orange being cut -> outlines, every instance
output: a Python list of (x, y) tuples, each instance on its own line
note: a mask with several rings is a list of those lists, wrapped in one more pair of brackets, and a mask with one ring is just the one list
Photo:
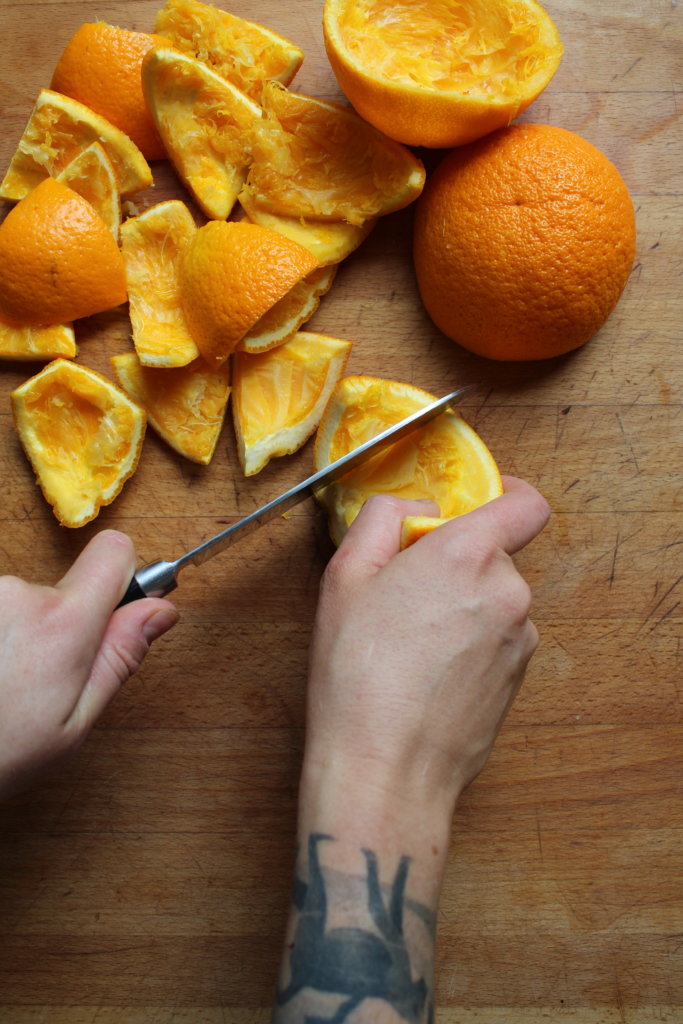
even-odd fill
[(0, 318), (7, 324), (18, 326), (48, 326), (65, 323), (109, 309), (126, 301), (127, 296), (123, 257), (108, 227), (89, 202), (62, 183), (48, 177), (13, 208), (0, 226)]
[(323, 20), (325, 45), (331, 66), (345, 95), (362, 117), (389, 136), (409, 145), (445, 148), (469, 142), (507, 124), (527, 108), (549, 83), (561, 60), (563, 49), (554, 21), (535, 0), (397, 0), (326, 0)]
[(196, 359), (199, 353), (183, 314), (178, 277), (180, 253), (193, 237), (197, 229), (190, 211), (181, 200), (168, 200), (149, 208), (141, 214), (127, 219), (122, 226), (121, 241), (129, 299), (129, 311), (135, 349), (142, 365), (153, 367), (175, 367), (184, 366)]
[(267, 351), (280, 345), (291, 339), (303, 324), (310, 319), (318, 307), (321, 298), (331, 287), (337, 270), (336, 266), (317, 268), (296, 284), (249, 329), (237, 346), (237, 350), (253, 354)]
[(228, 357), (251, 327), (294, 286), (316, 268), (317, 264), (308, 250), (274, 231), (246, 221), (229, 222), (214, 220), (200, 227), (179, 255), (179, 282), (182, 307), (188, 327), (200, 353), (211, 366), (218, 366)]
[(520, 124), (504, 128), (469, 145), (449, 152), (432, 174), (416, 207), (413, 253), (419, 291), (428, 314), (443, 333), (468, 350), (490, 359), (510, 361), (539, 360), (558, 356), (584, 345), (605, 323), (625, 287), (633, 265), (636, 242), (635, 214), (628, 189), (617, 169), (597, 148), (571, 131), (544, 124)]
[(73, 358), (77, 353), (74, 330), (70, 324), (65, 324), (42, 327), (15, 327), (0, 322), (0, 360), (47, 361), (58, 357)]
[(97, 141), (101, 144), (113, 165), (121, 196), (128, 196), (152, 185), (152, 172), (142, 153), (128, 136), (105, 119), (80, 102), (52, 90), (42, 89), (39, 94), (23, 134), (0, 187), (0, 199), (21, 200), (46, 177), (58, 175), (79, 152)]
[(205, 64), (167, 46), (157, 46), (148, 53), (143, 63), (142, 80), (149, 107), (174, 167), (207, 217), (218, 219), (227, 218), (245, 181), (250, 158), (250, 129), (262, 115), (261, 108)]
[(362, 225), (358, 226), (341, 221), (319, 220), (301, 217), (290, 217), (274, 214), (263, 208), (255, 198), (243, 189), (238, 198), (241, 205), (251, 221), (277, 231), (307, 248), (316, 259), (320, 266), (327, 266), (341, 262), (363, 242), (377, 222), (377, 218), (368, 219)]
[(69, 41), (54, 70), (51, 85), (51, 89), (80, 101), (129, 136), (148, 160), (163, 159), (166, 154), (147, 107), (141, 85), (141, 66), (144, 55), (155, 43), (163, 40), (152, 35), (114, 26), (101, 21), (81, 25)]
[(214, 6), (194, 0), (167, 0), (166, 5), (156, 14), (155, 31), (166, 38), (170, 45), (195, 59), (203, 61), (219, 75), (255, 101), (260, 102), (262, 85), (265, 80), (276, 80), (289, 85), (303, 61), (303, 53), (300, 48), (269, 28), (242, 18)]
[(22, 445), (35, 473), (44, 496), (61, 524), (68, 527), (80, 527), (95, 518), (102, 506), (110, 504), (136, 469), (145, 433), (146, 419), (143, 409), (105, 377), (86, 367), (64, 359), (56, 359), (12, 392), (11, 399), (15, 426)]
[(405, 517), (402, 521), (401, 525), (400, 546), (401, 550), (410, 546), (423, 536), (430, 532), (438, 526), (450, 521), (446, 518), (414, 515)]
[[(328, 511), (330, 532), (335, 543), (339, 543), (367, 498), (379, 492), (412, 499), (431, 499), (439, 505), (440, 515), (433, 523), (468, 512), (502, 493), (501, 477), (492, 455), (482, 440), (458, 413), (448, 410), (422, 428), (369, 459), (338, 482), (329, 485), (316, 496)], [(314, 462), (317, 472), (405, 417), (434, 401), (436, 396), (406, 383), (366, 376), (352, 376), (342, 379), (332, 394), (316, 434)]]
[(91, 204), (106, 223), (115, 239), (118, 240), (121, 222), (121, 202), (118, 190), (118, 184), (112, 163), (101, 145), (95, 142), (77, 154), (61, 173), (57, 175), (57, 179), (79, 194)]
[(425, 167), (408, 149), (385, 136), (348, 109), (338, 104), (291, 92), (271, 81), (264, 86), (262, 101), (266, 117), (254, 126), (252, 161), (245, 191), (263, 209), (282, 216), (342, 220), (358, 227), (368, 220), (406, 206), (420, 195), (425, 179)]
[(169, 369), (143, 366), (134, 352), (112, 356), (111, 362), (119, 382), (126, 392), (145, 409), (149, 425), (179, 454), (196, 463), (208, 465), (212, 459), (224, 421), (230, 390), (227, 363), (216, 369), (209, 368), (200, 358), (186, 366)]
[(311, 332), (298, 332), (289, 342), (260, 356), (239, 352), (233, 356), (233, 416), (241, 466), (247, 477), (261, 471), (271, 458), (290, 454), (298, 450), (315, 431), (331, 393), (343, 373), (351, 348), (351, 342)]

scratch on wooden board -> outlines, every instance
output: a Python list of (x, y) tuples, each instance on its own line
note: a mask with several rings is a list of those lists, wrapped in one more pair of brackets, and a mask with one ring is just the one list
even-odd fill
[(638, 474), (642, 473), (639, 465), (638, 460), (629, 435), (625, 427), (620, 414), (616, 411), (615, 415), (619, 424), (620, 429), (630, 452), (632, 460)]
[[(643, 622), (639, 628), (638, 632), (646, 627), (649, 622), (655, 617), (655, 614), (669, 596), (683, 580), (683, 574), (681, 574), (664, 593), (647, 615)], [(654, 631), (677, 606), (681, 602), (676, 602), (674, 606), (669, 609), (657, 619), (649, 631)]]

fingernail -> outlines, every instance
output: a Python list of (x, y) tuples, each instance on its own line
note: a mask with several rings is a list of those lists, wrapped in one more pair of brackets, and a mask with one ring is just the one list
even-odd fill
[(161, 609), (152, 614), (145, 622), (142, 628), (145, 639), (150, 644), (166, 632), (176, 624), (179, 618), (178, 612), (175, 609), (170, 608), (166, 609)]

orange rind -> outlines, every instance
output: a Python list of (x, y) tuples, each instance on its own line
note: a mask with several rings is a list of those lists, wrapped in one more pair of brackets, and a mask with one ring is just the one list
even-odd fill
[(136, 469), (145, 433), (146, 421), (144, 410), (104, 376), (88, 368), (64, 359), (56, 359), (12, 392), (11, 397), (13, 415), (18, 436), (35, 473), (44, 496), (62, 525), (73, 528), (80, 527), (94, 519), (102, 506), (110, 504)]
[(351, 348), (351, 342), (311, 332), (299, 332), (283, 346), (259, 355), (236, 352), (233, 358), (233, 415), (240, 462), (245, 476), (256, 475), (274, 457), (291, 454), (301, 448), (316, 429), (331, 393), (343, 373)]

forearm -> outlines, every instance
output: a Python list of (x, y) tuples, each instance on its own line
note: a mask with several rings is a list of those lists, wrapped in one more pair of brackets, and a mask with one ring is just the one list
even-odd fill
[(433, 1020), (434, 943), (437, 909), (451, 826), (452, 801), (425, 792), (419, 780), (389, 779), (374, 766), (306, 761), (301, 782), (296, 877), (274, 1018), (277, 1024), (300, 1024), (313, 1018), (341, 1024), (353, 1010), (355, 1020), (378, 1024), (400, 1018), (415, 1022)]

